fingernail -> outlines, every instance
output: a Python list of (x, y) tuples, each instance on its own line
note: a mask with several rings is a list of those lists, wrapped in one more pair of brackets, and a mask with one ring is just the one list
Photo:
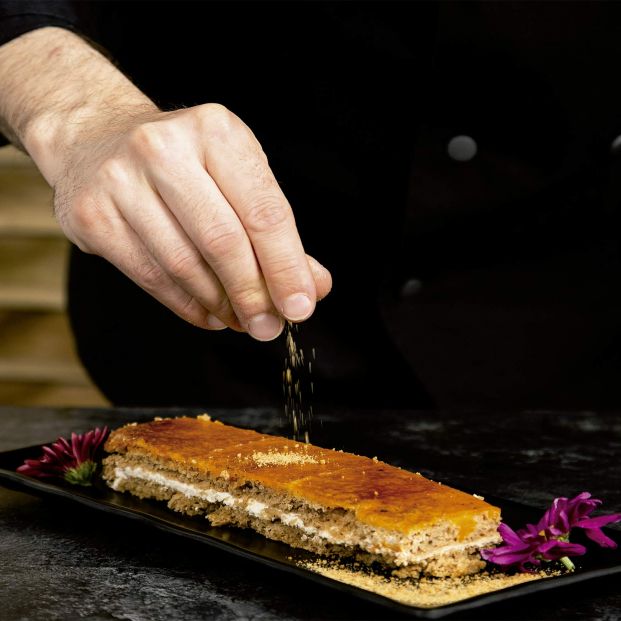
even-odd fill
[(311, 314), (313, 306), (308, 296), (302, 293), (298, 293), (290, 296), (285, 299), (283, 305), (283, 315), (288, 319), (292, 321), (300, 321), (306, 319)]
[(270, 313), (262, 313), (251, 318), (248, 325), (248, 333), (254, 338), (260, 341), (269, 341), (275, 339), (281, 332), (283, 328), (283, 323), (281, 319)]
[(228, 326), (214, 315), (210, 314), (207, 319), (207, 325), (209, 329), (216, 330), (220, 330), (224, 329)]

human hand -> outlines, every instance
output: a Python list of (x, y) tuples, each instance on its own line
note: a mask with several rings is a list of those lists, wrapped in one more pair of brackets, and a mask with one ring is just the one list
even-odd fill
[(231, 328), (248, 332), (258, 340), (270, 340), (280, 334), (285, 320), (302, 321), (312, 315), (316, 300), (325, 296), (332, 286), (329, 272), (304, 252), (291, 207), (276, 181), (258, 141), (242, 121), (222, 105), (212, 104), (163, 113), (107, 60), (76, 35), (58, 28), (44, 28), (22, 36), (0, 48), (0, 108), (3, 130), (28, 151), (55, 192), (55, 212), (65, 235), (83, 251), (102, 256), (183, 319), (207, 329)]
[(241, 119), (220, 105), (210, 104), (172, 112), (155, 111), (133, 117), (122, 123), (83, 131), (67, 158), (52, 171), (56, 214), (66, 236), (82, 250), (106, 258), (150, 294), (187, 321), (206, 328), (246, 330), (258, 340), (269, 340), (281, 333), (284, 318), (297, 322), (308, 318), (313, 311), (316, 299), (324, 297), (332, 287), (330, 273), (304, 251), (289, 203), (279, 187), (258, 141)]

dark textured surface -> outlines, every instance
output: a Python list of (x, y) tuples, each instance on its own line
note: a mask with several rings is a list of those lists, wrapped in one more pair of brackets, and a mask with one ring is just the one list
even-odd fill
[[(60, 619), (125, 620), (256, 619), (375, 619), (396, 618), (391, 613), (315, 584), (131, 522), (57, 500), (43, 499), (0, 488), (0, 617), (3, 621)], [(315, 443), (371, 455), (470, 490), (544, 507), (553, 497), (587, 490), (605, 499), (608, 510), (621, 509), (621, 415), (596, 413), (484, 413), (334, 412), (315, 425), (312, 438)], [(621, 618), (621, 596), (618, 576), (464, 614), (459, 618), (488, 619), (599, 619), (612, 621)], [(115, 426), (126, 420), (139, 420), (181, 411), (85, 410), (60, 410), (0, 408), (0, 451), (50, 441), (73, 430), (80, 431), (105, 423)], [(212, 411), (214, 416), (228, 422), (273, 433), (287, 433), (279, 416), (270, 410)]]

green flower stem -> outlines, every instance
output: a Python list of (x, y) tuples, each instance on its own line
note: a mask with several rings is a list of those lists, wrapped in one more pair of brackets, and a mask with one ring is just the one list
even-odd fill
[(569, 557), (566, 556), (559, 559), (561, 563), (565, 566), (567, 570), (571, 571), (575, 571), (575, 566), (573, 562), (571, 561)]

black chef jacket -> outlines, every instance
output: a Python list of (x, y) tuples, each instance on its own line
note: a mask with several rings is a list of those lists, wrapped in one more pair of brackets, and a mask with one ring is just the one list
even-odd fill
[[(621, 405), (616, 389), (621, 368), (621, 308), (614, 140), (621, 131), (621, 92), (614, 77), (621, 52), (618, 6), (599, 3), (369, 3), (157, 2), (69, 3), (1, 2), (3, 40), (47, 23), (75, 29), (100, 44), (135, 83), (165, 109), (214, 101), (224, 104), (247, 122), (262, 143), (277, 178), (292, 205), (306, 249), (334, 273), (334, 290), (298, 334), (303, 348), (318, 352), (313, 369), (316, 402), (324, 406), (601, 407)], [(282, 342), (259, 343), (240, 333), (200, 331), (178, 319), (104, 261), (73, 249), (69, 285), (70, 313), (81, 358), (98, 386), (116, 404), (258, 405), (282, 403), (280, 376), (285, 352)], [(466, 135), (471, 149), (463, 158), (446, 148), (458, 135)]]

